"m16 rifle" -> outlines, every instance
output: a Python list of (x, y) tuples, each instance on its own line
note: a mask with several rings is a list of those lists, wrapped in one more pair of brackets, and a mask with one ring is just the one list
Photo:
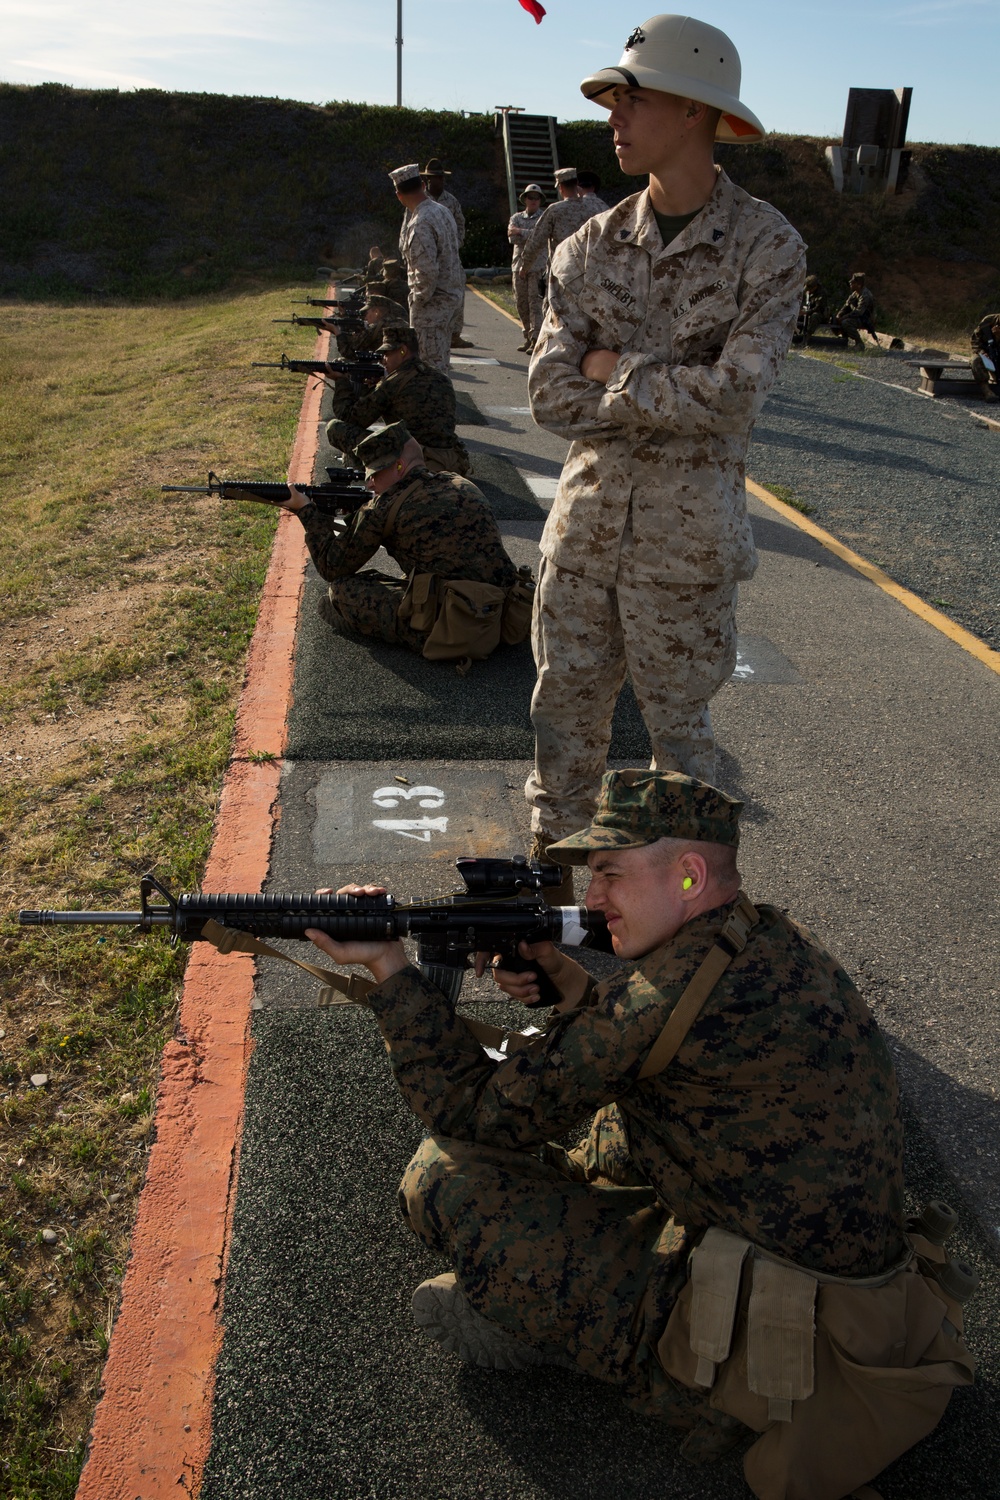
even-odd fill
[(329, 361), (290, 359), (283, 353), (280, 362), (253, 362), (251, 368), (279, 368), (302, 374), (347, 378), (356, 393), (367, 386), (383, 378), (384, 371), (379, 356), (374, 353), (360, 352), (349, 360), (333, 360)]
[[(184, 894), (176, 897), (150, 873), (140, 881), (140, 910), (120, 912), (20, 910), (18, 920), (22, 926), (73, 925), (130, 925), (145, 934), (163, 928), (174, 942), (206, 940), (220, 946), (220, 930), (261, 938), (304, 939), (307, 929), (318, 930), (341, 942), (382, 942), (410, 936), (417, 942), (417, 965), (423, 975), (454, 1003), (475, 952), (500, 953), (500, 967), (518, 972), (533, 968), (538, 976), (539, 1005), (554, 1005), (561, 997), (546, 974), (518, 953), (519, 942), (553, 941), (572, 946), (609, 947), (604, 916), (581, 907), (549, 907), (541, 891), (562, 881), (561, 868), (525, 859), (461, 857), (455, 863), (466, 888), (450, 896), (419, 902), (399, 902), (391, 895), (367, 896), (308, 894)], [(162, 897), (165, 904), (150, 905), (154, 893)]]
[(306, 305), (317, 307), (343, 308), (346, 312), (361, 313), (364, 309), (367, 295), (362, 289), (345, 298), (329, 298), (319, 299), (315, 298), (297, 299), (291, 299), (291, 306)]
[(207, 486), (161, 486), (161, 493), (188, 493), (274, 505), (286, 504), (294, 495), (304, 496), (313, 502), (321, 513), (333, 515), (352, 515), (371, 498), (371, 492), (363, 486), (364, 470), (329, 468), (329, 482), (325, 484), (290, 484), (257, 480), (226, 480), (209, 471)]
[(339, 333), (360, 332), (366, 327), (363, 317), (350, 313), (332, 313), (324, 316), (301, 316), (294, 313), (289, 319), (275, 319), (271, 322), (278, 324), (288, 324), (322, 330), (332, 323), (337, 324)]

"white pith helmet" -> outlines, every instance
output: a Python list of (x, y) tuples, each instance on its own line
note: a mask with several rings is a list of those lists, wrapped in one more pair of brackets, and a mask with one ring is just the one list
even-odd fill
[(715, 137), (721, 141), (748, 144), (758, 141), (766, 134), (763, 125), (740, 100), (741, 66), (738, 52), (727, 34), (694, 18), (671, 14), (655, 16), (634, 29), (628, 38), (619, 65), (602, 69), (581, 82), (581, 91), (589, 100), (612, 109), (611, 90), (624, 87), (646, 88), (696, 100), (722, 111)]

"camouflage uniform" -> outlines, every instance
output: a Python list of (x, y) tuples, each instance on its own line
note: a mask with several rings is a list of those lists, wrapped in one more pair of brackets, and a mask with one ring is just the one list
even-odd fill
[[(332, 584), (320, 613), (338, 630), (356, 632), (421, 652), (425, 637), (395, 616), (407, 580), (360, 569), (383, 546), (406, 576), (413, 570), (486, 583), (509, 589), (517, 579), (516, 569), (505, 551), (495, 519), (481, 492), (465, 478), (415, 467), (381, 496), (373, 497), (342, 527), (310, 505), (299, 511), (312, 560), (321, 576)], [(388, 531), (385, 523), (402, 485), (410, 490)]]
[(377, 309), (378, 317), (374, 323), (366, 324), (360, 329), (351, 330), (337, 335), (338, 351), (347, 359), (360, 352), (374, 352), (382, 342), (384, 327), (389, 326), (406, 326), (408, 317), (406, 306), (393, 302), (389, 307)]
[(863, 342), (860, 336), (860, 328), (875, 334), (874, 322), (875, 302), (873, 294), (866, 286), (859, 291), (852, 290), (845, 303), (836, 315), (833, 326), (858, 347), (863, 347)]
[(327, 436), (332, 445), (342, 450), (351, 461), (353, 450), (376, 421), (383, 420), (387, 424), (402, 421), (423, 448), (426, 465), (432, 472), (446, 471), (465, 476), (472, 471), (468, 452), (455, 431), (456, 402), (454, 388), (448, 377), (412, 356), (365, 394), (356, 396), (343, 381), (338, 380), (333, 399), (334, 420), (327, 425)]
[[(1000, 313), (991, 313), (983, 318), (971, 335), (972, 369), (975, 379), (983, 384), (997, 384), (1000, 370), (1000, 343), (993, 331), (994, 324), (1000, 323)], [(994, 364), (994, 373), (989, 372), (982, 360), (983, 354), (987, 355)]]
[(408, 270), (410, 324), (418, 334), (421, 356), (427, 363), (447, 373), (452, 325), (465, 293), (465, 275), (460, 263), (456, 225), (450, 212), (434, 199), (426, 198), (407, 216), (401, 236), (401, 251)]
[[(455, 220), (459, 247), (464, 244), (466, 229), (465, 218), (459, 202), (455, 195), (445, 188), (438, 197), (431, 195), (434, 201), (447, 208)], [(464, 285), (463, 296), (453, 322), (451, 333), (452, 341), (460, 337), (464, 326)]]
[[(714, 193), (701, 213), (665, 248), (645, 191), (589, 223), (556, 252), (549, 283), (550, 306), (528, 375), (532, 412), (538, 424), (572, 441), (540, 547), (545, 560), (536, 597), (534, 629), (539, 675), (532, 704), (537, 766), (526, 787), (535, 831), (557, 837), (587, 822), (604, 765), (614, 705), (627, 669), (644, 708), (657, 766), (714, 779), (714, 751), (707, 701), (735, 665), (733, 613), (737, 581), (751, 577), (757, 563), (745, 500), (745, 459), (750, 430), (780, 369), (795, 326), (805, 271), (803, 241), (777, 210), (740, 190), (720, 171)], [(595, 347), (623, 351), (605, 387), (581, 376), (580, 361)], [(573, 616), (573, 639), (562, 621)]]
[[(533, 214), (524, 210), (517, 212), (510, 217), (508, 228), (508, 238), (513, 247), (512, 260), (512, 279), (518, 313), (526, 340), (535, 341), (541, 325), (541, 315), (543, 299), (539, 285), (541, 276), (547, 268), (547, 260), (540, 268), (539, 273), (534, 273), (525, 279), (518, 276), (524, 247), (543, 210), (539, 208)], [(520, 231), (522, 237), (515, 237), (514, 230)]]
[(561, 199), (544, 209), (522, 251), (522, 269), (530, 272), (538, 260), (544, 255), (550, 258), (558, 246), (591, 218), (606, 211), (608, 207), (596, 194), (588, 194), (578, 198)]
[[(876, 1025), (846, 973), (806, 930), (769, 905), (758, 908), (762, 919), (711, 994), (667, 1071), (640, 1082), (638, 1072), (671, 1011), (733, 909), (731, 904), (693, 918), (673, 939), (599, 987), (498, 1064), (483, 1052), (445, 998), (412, 967), (396, 974), (369, 995), (399, 1088), (430, 1132), (401, 1183), (401, 1206), (410, 1226), (429, 1246), (448, 1255), (470, 1304), (492, 1322), (542, 1348), (565, 1353), (587, 1374), (623, 1387), (635, 1406), (688, 1426), (695, 1396), (664, 1376), (653, 1352), (686, 1277), (687, 1254), (707, 1227), (718, 1225), (804, 1267), (841, 1275), (873, 1275), (892, 1263), (902, 1248), (902, 1138), (894, 1067)], [(550, 1142), (593, 1116), (587, 1135), (569, 1152)]]

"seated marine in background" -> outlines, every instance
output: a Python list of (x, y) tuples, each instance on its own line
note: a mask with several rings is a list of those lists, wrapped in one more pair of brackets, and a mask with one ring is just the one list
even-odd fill
[(817, 328), (828, 320), (829, 316), (826, 294), (818, 277), (810, 274), (805, 280), (801, 304), (793, 342), (809, 343)]
[(856, 272), (850, 277), (850, 291), (846, 301), (830, 322), (831, 329), (858, 348), (864, 348), (864, 342), (861, 337), (861, 329), (875, 337), (875, 302), (873, 294), (867, 286), (864, 273)]
[(988, 314), (981, 319), (971, 336), (972, 354), (972, 369), (975, 379), (982, 384), (990, 383), (996, 388), (1000, 374), (1000, 312)]
[[(681, 773), (626, 770), (606, 774), (591, 826), (549, 847), (550, 859), (590, 865), (587, 907), (603, 913), (622, 971), (598, 986), (577, 963), (546, 942), (519, 951), (550, 976), (563, 998), (534, 1033), (508, 1033), (501, 1060), (484, 1050), (441, 992), (412, 965), (399, 942), (342, 945), (315, 931), (312, 942), (340, 963), (364, 963), (377, 980), (369, 996), (399, 1089), (429, 1132), (400, 1183), (400, 1207), (411, 1230), (453, 1268), (415, 1289), (412, 1311), (422, 1331), (471, 1364), (508, 1370), (555, 1363), (617, 1386), (636, 1409), (687, 1431), (681, 1453), (699, 1463), (761, 1433), (743, 1461), (748, 1483), (765, 1500), (842, 1500), (935, 1426), (953, 1386), (971, 1381), (974, 1364), (961, 1336), (961, 1310), (933, 1275), (933, 1249), (903, 1219), (902, 1122), (893, 1062), (873, 1017), (839, 962), (780, 908), (748, 902), (737, 865), (740, 802)], [(498, 975), (509, 996), (537, 1001), (536, 973)], [(571, 1151), (552, 1143), (589, 1120), (584, 1138)]]
[[(452, 473), (432, 473), (425, 464), (422, 448), (400, 421), (359, 441), (355, 455), (365, 469), (372, 498), (345, 522), (321, 512), (301, 496), (293, 496), (286, 507), (299, 513), (312, 561), (330, 587), (320, 606), (321, 616), (339, 632), (364, 635), (423, 654), (435, 620), (418, 629), (411, 621), (421, 617), (401, 605), (413, 602), (407, 579), (463, 580), (473, 585), (488, 585), (502, 596), (519, 584), (519, 572), (505, 550), (495, 518), (484, 496), (470, 481)], [(372, 570), (360, 571), (383, 546), (405, 575), (397, 578)]]
[(408, 283), (405, 268), (401, 260), (385, 257), (379, 247), (373, 246), (370, 251), (370, 258), (363, 276), (363, 281), (369, 293), (382, 295), (406, 308), (408, 300)]
[(327, 424), (326, 434), (331, 445), (343, 452), (350, 466), (354, 465), (354, 454), (372, 424), (382, 419), (386, 424), (403, 423), (423, 449), (423, 465), (433, 473), (445, 471), (466, 477), (472, 470), (468, 451), (456, 434), (456, 399), (453, 384), (445, 373), (429, 366), (419, 358), (417, 334), (407, 326), (385, 327), (376, 352), (382, 356), (386, 376), (363, 394), (355, 394), (345, 380), (336, 381), (333, 399), (334, 419)]
[(348, 358), (361, 352), (374, 352), (382, 341), (383, 331), (387, 325), (406, 325), (408, 316), (406, 307), (383, 295), (372, 293), (367, 296), (363, 315), (364, 328), (345, 327), (335, 319), (324, 320), (324, 326), (335, 334), (339, 355)]

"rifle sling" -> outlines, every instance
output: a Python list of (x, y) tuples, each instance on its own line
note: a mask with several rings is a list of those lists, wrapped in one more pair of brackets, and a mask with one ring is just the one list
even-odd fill
[[(378, 986), (373, 980), (367, 980), (358, 975), (348, 975), (300, 960), (277, 949), (248, 933), (226, 927), (209, 918), (203, 925), (201, 936), (224, 955), (235, 952), (274, 957), (292, 964), (320, 981), (322, 986), (318, 999), (319, 1006), (354, 1004), (364, 1004), (369, 993)], [(498, 1048), (508, 1032), (489, 1023), (462, 1016), (462, 1020), (478, 1042), (485, 1046)]]
[(736, 905), (720, 932), (719, 937), (678, 1000), (666, 1024), (654, 1043), (638, 1075), (640, 1080), (654, 1076), (665, 1070), (673, 1060), (715, 986), (736, 955), (745, 948), (750, 932), (759, 920), (759, 913), (742, 891)]
[(417, 487), (418, 481), (414, 480), (405, 485), (401, 493), (394, 498), (386, 514), (386, 518), (383, 527), (382, 536), (384, 545), (384, 539), (389, 533), (396, 520), (400, 509), (413, 490)]

